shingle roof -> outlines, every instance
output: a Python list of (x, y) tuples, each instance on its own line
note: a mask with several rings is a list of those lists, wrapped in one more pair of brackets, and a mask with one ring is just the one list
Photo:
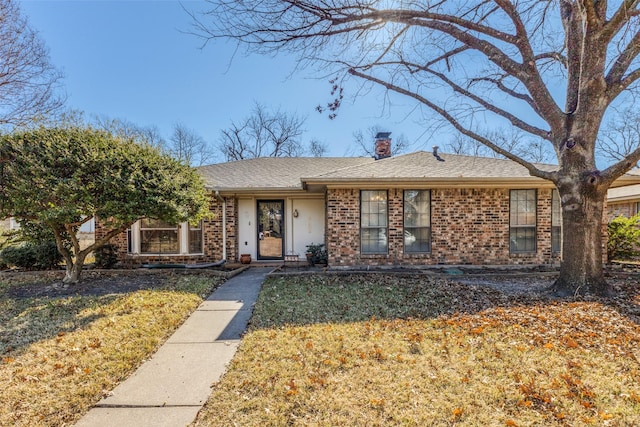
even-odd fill
[[(307, 186), (330, 185), (348, 185), (356, 183), (405, 183), (409, 182), (448, 185), (514, 185), (518, 183), (525, 185), (552, 185), (550, 182), (531, 176), (526, 168), (510, 160), (440, 153), (441, 162), (430, 152), (419, 151), (411, 153), (377, 160), (367, 157), (311, 158), (307, 157), (287, 158), (257, 158), (210, 165), (198, 168), (208, 188), (234, 192), (302, 190)], [(616, 181), (613, 186), (639, 183), (639, 178), (628, 174)], [(537, 164), (539, 168), (550, 171), (557, 169), (557, 165)]]
[[(495, 179), (532, 178), (527, 169), (511, 160), (448, 154), (439, 155), (444, 161), (439, 160), (430, 152), (418, 151), (411, 153), (387, 158), (314, 176), (307, 175), (310, 181), (371, 180), (398, 180), (469, 179)], [(554, 165), (537, 165), (546, 170), (553, 170), (558, 167)]]
[(303, 189), (301, 177), (319, 175), (343, 168), (374, 162), (374, 159), (366, 157), (341, 157), (337, 158), (309, 157), (280, 158), (264, 157), (203, 166), (198, 169), (205, 180), (205, 185), (209, 188), (214, 188), (227, 191), (283, 189)]

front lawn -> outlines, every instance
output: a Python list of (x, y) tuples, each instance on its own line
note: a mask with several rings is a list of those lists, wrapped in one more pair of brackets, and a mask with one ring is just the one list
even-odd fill
[[(94, 404), (130, 374), (161, 345), (184, 320), (221, 281), (220, 277), (155, 274), (147, 276), (126, 276), (80, 283), (75, 294), (73, 285), (67, 289), (49, 280), (34, 283), (32, 278), (20, 283), (0, 282), (0, 426), (52, 426), (69, 425), (78, 420)], [(134, 281), (143, 281), (142, 286), (131, 286)]]
[(267, 280), (254, 311), (251, 328), (227, 372), (194, 423), (200, 426), (450, 426), (574, 426), (587, 425), (640, 426), (640, 299), (637, 281), (617, 281), (616, 286), (627, 293), (615, 299), (551, 300), (543, 295), (506, 295), (488, 287), (459, 284), (436, 278), (374, 275), (366, 276), (318, 276), (275, 278)]

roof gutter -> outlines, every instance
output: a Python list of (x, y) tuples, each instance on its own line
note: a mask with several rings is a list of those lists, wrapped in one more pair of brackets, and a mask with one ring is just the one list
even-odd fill
[(227, 239), (226, 222), (226, 200), (220, 196), (219, 190), (215, 189), (215, 196), (222, 204), (222, 259), (226, 261), (227, 257), (227, 247), (226, 243)]

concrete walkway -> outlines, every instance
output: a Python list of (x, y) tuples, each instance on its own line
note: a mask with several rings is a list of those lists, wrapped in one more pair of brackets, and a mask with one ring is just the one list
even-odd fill
[(159, 427), (184, 427), (193, 421), (211, 393), (211, 385), (220, 379), (236, 351), (242, 334), (245, 330), (263, 281), (271, 269), (258, 267), (249, 269), (230, 279), (217, 289), (185, 322), (148, 361), (126, 380), (117, 386), (109, 397), (102, 400), (77, 423), (76, 427), (110, 427), (114, 426)]

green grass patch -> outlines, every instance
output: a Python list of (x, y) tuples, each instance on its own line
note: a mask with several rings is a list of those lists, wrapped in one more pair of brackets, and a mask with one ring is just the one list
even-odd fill
[[(159, 288), (98, 296), (83, 296), (23, 298), (11, 297), (12, 291), (25, 284), (0, 284), (0, 425), (25, 426), (51, 426), (68, 425), (79, 419), (94, 404), (130, 374), (160, 346), (213, 289), (220, 282), (220, 278), (193, 276), (168, 276)], [(132, 280), (122, 276), (121, 281)]]
[(194, 424), (214, 426), (242, 425), (348, 426), (517, 426), (640, 425), (640, 328), (633, 318), (621, 313), (638, 310), (640, 303), (636, 293), (623, 300), (551, 300), (527, 297), (508, 297), (494, 290), (430, 278), (375, 275), (367, 276), (280, 278), (267, 281), (255, 308), (251, 332), (246, 335), (232, 363)]

